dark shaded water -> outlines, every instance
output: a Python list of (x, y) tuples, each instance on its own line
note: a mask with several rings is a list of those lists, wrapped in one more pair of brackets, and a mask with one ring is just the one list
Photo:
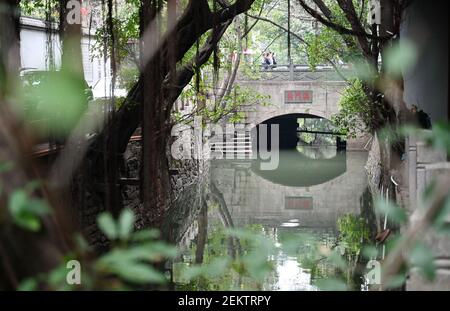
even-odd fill
[[(243, 289), (282, 290), (317, 290), (317, 280), (338, 274), (336, 264), (326, 259), (326, 255), (338, 244), (339, 239), (338, 220), (347, 215), (361, 215), (362, 196), (366, 189), (367, 184), (364, 166), (367, 159), (367, 152), (336, 152), (335, 147), (302, 147), (295, 150), (280, 152), (280, 166), (274, 171), (260, 171), (259, 161), (229, 160), (216, 160), (211, 163), (211, 174), (206, 202), (194, 213), (187, 212), (178, 217), (178, 223), (172, 223), (178, 234), (178, 246), (182, 254), (172, 265), (174, 279), (179, 289), (220, 289), (224, 290)], [(259, 254), (248, 250), (255, 247), (242, 239), (232, 238), (227, 235), (227, 231), (242, 227), (252, 234), (259, 234), (272, 243), (273, 248), (271, 252)], [(183, 276), (186, 269), (201, 263), (206, 267), (206, 277), (191, 283)], [(267, 273), (256, 282), (252, 277), (252, 265), (262, 259), (262, 267), (256, 266), (255, 270), (265, 270), (264, 262), (268, 263)], [(249, 259), (248, 266), (242, 271), (236, 267), (236, 260), (240, 263), (244, 262), (236, 259), (243, 254)], [(358, 289), (360, 281), (347, 277), (347, 282), (351, 288)], [(225, 258), (230, 258), (230, 268), (225, 269), (216, 263)], [(200, 194), (191, 192), (192, 197)], [(296, 243), (292, 249), (292, 240)]]

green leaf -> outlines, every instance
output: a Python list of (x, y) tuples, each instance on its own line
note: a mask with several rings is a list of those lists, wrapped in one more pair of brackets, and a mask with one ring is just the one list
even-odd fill
[(7, 161), (9, 162), (1, 162), (0, 165), (0, 173), (7, 172), (13, 169), (14, 165), (13, 162)]
[(162, 241), (153, 241), (155, 242), (148, 243), (148, 249), (162, 257), (167, 258), (173, 258), (177, 256), (178, 254), (178, 249), (174, 246)]
[(406, 223), (408, 218), (407, 215), (406, 211), (404, 209), (397, 206), (392, 202), (390, 201), (386, 202), (383, 198), (377, 198), (375, 201), (376, 213), (380, 214), (380, 215), (384, 216), (387, 214), (388, 219), (398, 224), (404, 224)]
[(388, 289), (392, 289), (401, 287), (406, 281), (406, 275), (404, 274), (399, 274), (392, 276), (388, 283), (384, 286)]
[(174, 247), (162, 242), (151, 243), (142, 244), (129, 248), (123, 252), (126, 252), (125, 256), (133, 260), (141, 260), (153, 262), (162, 260), (164, 258), (171, 258), (176, 256), (176, 250)]
[(27, 201), (27, 195), (25, 191), (21, 190), (17, 190), (12, 193), (12, 194), (9, 199), (9, 203), (8, 206), (9, 210), (13, 215), (17, 215), (23, 211), (26, 207), (25, 208)]
[(78, 234), (75, 234), (74, 240), (77, 246), (81, 252), (87, 252), (90, 250), (90, 246), (89, 244), (86, 240), (81, 234), (77, 233)]
[(133, 211), (129, 209), (124, 209), (120, 215), (118, 224), (119, 238), (123, 240), (127, 240), (132, 232), (134, 227), (135, 217)]
[(68, 285), (66, 281), (67, 273), (68, 271), (65, 265), (60, 265), (49, 273), (47, 280), (48, 284), (49, 284), (55, 289), (60, 290), (65, 289), (69, 289)]
[(114, 266), (113, 272), (123, 279), (132, 282), (142, 284), (148, 283), (161, 284), (167, 282), (166, 276), (148, 264), (139, 263), (135, 263), (131, 264), (125, 262)]
[(434, 220), (433, 224), (433, 228), (439, 233), (443, 233), (445, 234), (450, 232), (449, 230), (450, 225), (448, 224), (448, 220), (450, 216), (450, 194), (446, 199), (444, 205), (437, 214)]
[(320, 290), (325, 291), (344, 291), (348, 290), (348, 287), (345, 281), (341, 279), (335, 278), (324, 278), (326, 279), (321, 279), (316, 282), (316, 284)]
[(425, 136), (426, 141), (430, 144), (436, 149), (441, 150), (445, 150), (450, 153), (450, 122), (435, 122), (432, 129), (431, 133), (427, 132), (423, 133), (422, 131), (422, 136)]
[(109, 239), (114, 240), (118, 237), (118, 233), (117, 226), (115, 222), (115, 221), (110, 213), (101, 213), (103, 214), (99, 215), (97, 220), (99, 227), (101, 230)]
[(416, 266), (425, 278), (431, 281), (435, 278), (436, 272), (436, 267), (434, 261), (434, 256), (432, 250), (427, 246), (419, 241), (412, 249), (409, 255), (409, 258), (411, 265)]
[(46, 202), (40, 199), (29, 199), (27, 203), (27, 211), (33, 214), (38, 216), (42, 216), (47, 214), (50, 213), (50, 210)]
[(246, 270), (251, 278), (259, 281), (263, 281), (266, 276), (273, 270), (273, 265), (268, 259), (269, 254), (266, 252), (262, 252), (259, 250), (255, 250), (246, 255), (242, 258), (242, 262), (243, 262)]
[(406, 237), (404, 235), (398, 234), (393, 233), (390, 237), (390, 238), (385, 241), (385, 253), (388, 254), (395, 249), (404, 242)]
[(211, 262), (207, 264), (199, 265), (187, 266), (182, 272), (182, 278), (188, 281), (192, 280), (201, 276), (212, 278), (222, 275), (226, 270), (231, 261), (227, 258), (214, 258)]
[(30, 110), (28, 117), (35, 120), (46, 119), (48, 123), (44, 127), (48, 126), (47, 130), (49, 129), (62, 134), (70, 132), (77, 123), (87, 108), (87, 100), (84, 94), (86, 86), (82, 76), (66, 70), (64, 71), (51, 71), (47, 72), (39, 85), (34, 87), (24, 87), (23, 93), (27, 97), (25, 101), (31, 107), (36, 107)]
[(375, 246), (367, 245), (368, 246), (364, 246), (362, 250), (362, 254), (366, 259), (370, 259), (375, 258), (378, 256), (378, 250)]
[(154, 262), (169, 258), (173, 258), (177, 255), (177, 251), (176, 247), (175, 247), (163, 242), (148, 242), (150, 243), (141, 244), (125, 249), (116, 248), (106, 254), (99, 260), (99, 264), (105, 266), (115, 265), (116, 263), (127, 262), (136, 262), (141, 261)]
[(22, 216), (16, 220), (16, 224), (17, 224), (25, 229), (35, 232), (39, 231), (41, 228), (41, 223), (39, 219), (37, 217), (30, 215), (27, 214)]
[(343, 271), (347, 270), (348, 264), (344, 258), (337, 250), (334, 250), (326, 259), (335, 265), (340, 269)]
[(8, 202), (8, 209), (12, 217), (15, 224), (25, 229), (32, 231), (40, 231), (41, 226), (40, 216), (46, 215), (50, 211), (45, 202), (39, 199), (30, 198), (27, 193), (23, 190), (15, 190), (11, 195)]
[(27, 278), (29, 279), (26, 279), (20, 283), (17, 289), (19, 291), (34, 291), (38, 289), (38, 283), (36, 279), (32, 278)]
[(132, 234), (131, 239), (133, 241), (139, 242), (151, 240), (155, 239), (160, 237), (160, 231), (156, 229), (143, 229), (145, 230), (140, 230)]
[(417, 58), (417, 48), (412, 42), (408, 40), (402, 39), (401, 42), (395, 44), (391, 47), (387, 49), (385, 53), (386, 63), (386, 67), (389, 74), (396, 75), (401, 75), (402, 71), (407, 70), (413, 66), (416, 62)]

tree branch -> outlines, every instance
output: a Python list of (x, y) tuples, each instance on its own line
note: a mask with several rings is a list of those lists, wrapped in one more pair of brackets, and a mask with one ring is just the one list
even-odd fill
[(326, 26), (333, 29), (334, 30), (341, 34), (356, 36), (360, 36), (372, 39), (389, 39), (390, 37), (385, 38), (370, 34), (364, 31), (352, 29), (349, 29), (343, 26), (330, 21), (323, 17), (319, 12), (308, 6), (304, 0), (298, 0), (300, 4), (308, 14), (309, 14), (317, 20)]
[[(352, 2), (352, 0), (337, 0), (340, 7), (344, 13), (351, 26), (353, 31), (357, 33), (366, 33), (358, 18), (356, 11)], [(366, 37), (358, 35), (357, 40), (365, 56), (370, 57), (372, 54), (369, 44)], [(378, 40), (378, 37), (374, 37), (370, 39)]]
[(333, 18), (331, 10), (328, 8), (322, 0), (314, 0), (314, 2), (324, 15), (327, 19), (331, 21)]
[(255, 16), (248, 13), (246, 13), (246, 15), (252, 18), (263, 21), (267, 22), (283, 30), (287, 33), (289, 33), (296, 38), (301, 42), (307, 44), (307, 42), (301, 37), (297, 34), (289, 31), (288, 29), (281, 25), (267, 18), (258, 16)]

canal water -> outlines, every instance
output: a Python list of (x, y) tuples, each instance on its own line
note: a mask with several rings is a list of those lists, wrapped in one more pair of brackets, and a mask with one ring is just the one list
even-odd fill
[[(359, 253), (348, 239), (348, 232), (341, 232), (347, 230), (352, 220), (358, 222), (366, 205), (367, 180), (364, 167), (368, 153), (353, 151), (337, 151), (335, 147), (317, 147), (299, 146), (296, 150), (280, 151), (279, 167), (274, 170), (261, 171), (260, 160), (215, 160), (211, 162), (211, 174), (207, 182), (206, 201), (196, 211), (180, 216), (178, 225), (180, 237), (177, 241), (181, 254), (172, 264), (173, 280), (177, 289), (207, 290), (321, 290), (320, 281), (331, 279), (346, 283), (348, 289), (359, 290), (363, 281), (361, 276), (347, 275), (352, 263), (343, 268), (341, 260), (330, 260), (338, 245), (344, 245), (352, 250), (339, 252), (345, 258), (351, 258), (356, 262)], [(350, 235), (361, 234), (361, 242), (366, 232), (356, 228)], [(191, 196), (199, 196), (198, 192)], [(347, 234), (346, 242), (343, 235)]]

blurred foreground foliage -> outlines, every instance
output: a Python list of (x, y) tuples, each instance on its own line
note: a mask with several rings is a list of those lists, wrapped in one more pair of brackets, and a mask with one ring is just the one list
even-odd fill
[[(67, 254), (58, 267), (48, 273), (44, 273), (25, 280), (21, 284), (19, 290), (34, 290), (38, 289), (55, 290), (93, 290), (106, 289), (113, 290), (150, 289), (156, 286), (167, 284), (168, 280), (165, 274), (158, 266), (166, 260), (176, 257), (177, 251), (175, 247), (159, 239), (160, 235), (158, 230), (154, 229), (141, 230), (135, 231), (134, 227), (135, 217), (132, 211), (128, 209), (124, 209), (116, 221), (109, 212), (101, 214), (98, 218), (98, 225), (111, 243), (110, 250), (98, 257), (94, 256), (93, 250), (81, 236), (75, 236), (77, 246), (73, 253)], [(70, 284), (68, 278), (71, 267), (67, 264), (76, 259), (80, 264), (80, 284)]]

